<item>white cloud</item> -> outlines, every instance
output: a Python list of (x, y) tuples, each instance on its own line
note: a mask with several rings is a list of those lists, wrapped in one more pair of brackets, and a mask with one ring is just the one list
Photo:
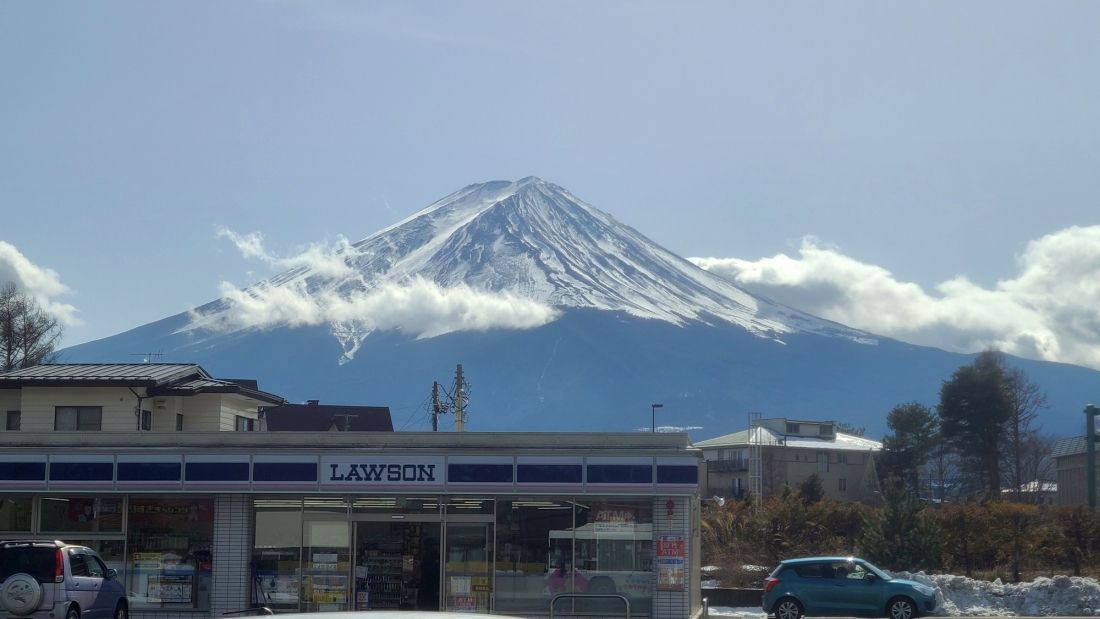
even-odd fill
[(0, 241), (0, 284), (13, 281), (17, 288), (36, 300), (40, 307), (66, 325), (78, 325), (82, 322), (75, 316), (79, 310), (72, 305), (58, 301), (54, 297), (73, 293), (66, 285), (61, 282), (60, 277), (54, 270), (36, 265), (29, 260), (14, 246), (4, 241)]
[(558, 313), (547, 305), (510, 295), (481, 292), (465, 286), (442, 288), (430, 281), (418, 278), (403, 284), (386, 284), (374, 289), (344, 294), (325, 292), (311, 295), (300, 281), (280, 286), (260, 285), (244, 290), (223, 282), (220, 290), (228, 305), (227, 309), (213, 314), (192, 316), (193, 326), (216, 330), (234, 330), (248, 328), (294, 327), (333, 324), (362, 333), (378, 330), (400, 330), (420, 338), (428, 338), (458, 331), (481, 331), (498, 328), (523, 329), (538, 327), (556, 319)]
[(359, 254), (343, 237), (332, 247), (313, 245), (298, 255), (282, 258), (273, 255), (264, 248), (262, 233), (239, 235), (229, 229), (220, 229), (217, 235), (230, 239), (246, 258), (258, 259), (276, 268), (307, 267), (312, 274), (352, 286), (326, 285), (322, 290), (307, 290), (306, 278), (298, 278), (276, 285), (266, 282), (244, 289), (226, 282), (221, 283), (220, 290), (228, 308), (207, 315), (192, 314), (191, 326), (219, 331), (282, 326), (296, 327), (330, 325), (349, 349), (354, 350), (356, 340), (375, 330), (399, 330), (423, 339), (458, 331), (481, 331), (493, 329), (526, 329), (540, 326), (557, 319), (558, 313), (548, 305), (507, 294), (478, 291), (463, 285), (446, 289), (424, 278), (414, 278), (401, 284), (387, 283), (372, 285), (362, 282), (348, 262)]
[(1018, 258), (1018, 272), (1014, 278), (1000, 281), (993, 288), (983, 288), (962, 276), (938, 284), (930, 293), (914, 283), (898, 281), (888, 270), (853, 259), (811, 237), (804, 238), (797, 256), (781, 254), (755, 261), (732, 258), (690, 258), (697, 265), (728, 278), (747, 289), (803, 311), (884, 336), (959, 352), (974, 352), (990, 347), (1020, 356), (1100, 368), (1100, 226), (1071, 227), (1031, 241)]
[(355, 273), (354, 269), (348, 264), (348, 260), (359, 254), (346, 238), (338, 236), (333, 246), (313, 244), (299, 254), (283, 258), (278, 257), (268, 252), (264, 247), (264, 236), (258, 232), (241, 235), (227, 228), (219, 228), (216, 235), (230, 239), (246, 259), (259, 259), (274, 268), (283, 269), (291, 269), (301, 267), (309, 268), (314, 274), (331, 278), (347, 277)]

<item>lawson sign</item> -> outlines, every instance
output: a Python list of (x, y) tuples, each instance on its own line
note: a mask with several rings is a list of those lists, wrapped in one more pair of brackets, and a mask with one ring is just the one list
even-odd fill
[(323, 486), (344, 488), (389, 487), (441, 488), (444, 484), (446, 471), (443, 457), (389, 457), (380, 455), (359, 457), (323, 457), (321, 461), (319, 480)]

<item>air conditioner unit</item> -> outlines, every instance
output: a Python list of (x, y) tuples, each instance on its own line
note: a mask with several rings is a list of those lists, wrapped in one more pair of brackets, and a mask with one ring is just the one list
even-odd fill
[(166, 399), (155, 399), (153, 402), (155, 409), (167, 409), (167, 403)]

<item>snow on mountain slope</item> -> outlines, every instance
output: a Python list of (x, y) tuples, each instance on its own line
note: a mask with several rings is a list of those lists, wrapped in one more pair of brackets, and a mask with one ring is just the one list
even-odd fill
[[(336, 278), (301, 267), (286, 272), (244, 291), (258, 299), (276, 289), (295, 290), (316, 299), (343, 300), (367, 297), (395, 287), (421, 286), (426, 281), (443, 290), (467, 290), (536, 302), (552, 308), (584, 308), (625, 312), (631, 315), (681, 325), (691, 322), (735, 324), (758, 336), (780, 340), (784, 334), (809, 332), (873, 343), (874, 337), (759, 298), (667, 251), (629, 227), (585, 203), (557, 185), (530, 177), (514, 182), (498, 181), (468, 186), (343, 250), (342, 258), (350, 268), (351, 276)], [(359, 320), (344, 311), (339, 320), (331, 319), (332, 329), (350, 356), (365, 336), (380, 326), (377, 321)], [(234, 309), (234, 302), (224, 300), (201, 309), (198, 324), (212, 324), (211, 317)], [(520, 322), (511, 328), (538, 326), (536, 321)], [(460, 328), (423, 330), (435, 335)], [(379, 302), (361, 306), (378, 308)]]

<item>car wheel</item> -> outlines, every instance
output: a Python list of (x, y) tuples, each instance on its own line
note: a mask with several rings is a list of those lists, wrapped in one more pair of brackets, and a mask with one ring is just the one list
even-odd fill
[(906, 598), (901, 597), (890, 600), (887, 609), (887, 616), (891, 619), (915, 619), (918, 615), (915, 606), (912, 601)]
[(119, 602), (114, 612), (113, 619), (128, 619), (128, 611), (127, 607), (123, 602)]
[(66, 613), (66, 619), (81, 619), (81, 615), (79, 607), (75, 604), (71, 604), (68, 609)]
[(42, 597), (42, 588), (37, 579), (27, 573), (16, 573), (7, 578), (0, 587), (0, 605), (13, 615), (22, 616), (34, 613), (37, 609)]
[(786, 597), (777, 601), (773, 609), (776, 619), (801, 619), (803, 615), (803, 609), (801, 604), (793, 598)]

